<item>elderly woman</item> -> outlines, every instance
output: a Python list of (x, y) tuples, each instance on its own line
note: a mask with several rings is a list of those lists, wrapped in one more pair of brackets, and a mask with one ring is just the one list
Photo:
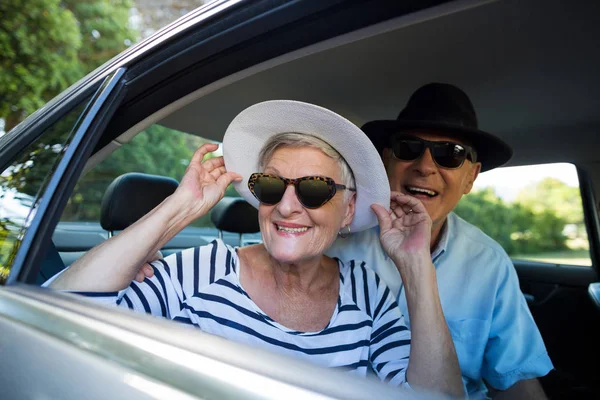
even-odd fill
[[(416, 199), (396, 193), (390, 195), (384, 168), (376, 151), (367, 137), (353, 124), (331, 111), (309, 104), (291, 101), (270, 101), (247, 108), (232, 121), (224, 137), (225, 158), (214, 158), (201, 162), (206, 154), (217, 149), (217, 145), (205, 144), (196, 151), (176, 192), (134, 225), (98, 246), (49, 282), (52, 288), (91, 293), (95, 299), (198, 326), (204, 331), (286, 354), (328, 367), (345, 367), (359, 375), (366, 375), (369, 367), (383, 380), (392, 384), (426, 388), (462, 396), (462, 385), (456, 355), (444, 318), (437, 291), (434, 268), (429, 255), (430, 220), (422, 204)], [(154, 254), (188, 224), (207, 213), (223, 197), (226, 187), (233, 182), (243, 197), (258, 208), (263, 244), (235, 249), (218, 240), (206, 246), (190, 249), (152, 263), (152, 277), (139, 282), (134, 279), (150, 254)], [(403, 278), (412, 322), (412, 337), (388, 288), (368, 266), (357, 260), (346, 264), (323, 254), (338, 236), (374, 226), (379, 219), (382, 246), (395, 262)]]

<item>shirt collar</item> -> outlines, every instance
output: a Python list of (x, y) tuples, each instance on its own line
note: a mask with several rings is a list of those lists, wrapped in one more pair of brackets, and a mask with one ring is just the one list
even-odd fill
[(441, 231), (441, 236), (436, 247), (435, 247), (431, 253), (432, 259), (435, 262), (437, 258), (443, 254), (447, 250), (450, 235), (449, 234), (453, 222), (452, 213), (448, 215), (445, 221)]

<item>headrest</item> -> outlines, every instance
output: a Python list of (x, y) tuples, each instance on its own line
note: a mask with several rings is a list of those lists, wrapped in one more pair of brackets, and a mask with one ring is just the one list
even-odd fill
[(178, 182), (171, 178), (140, 173), (126, 173), (116, 178), (108, 187), (103, 197), (101, 207), (101, 216), (100, 220), (102, 228), (108, 231), (122, 230), (134, 223), (154, 208), (175, 191), (178, 186)]
[(230, 232), (243, 234), (244, 233), (255, 233), (260, 231), (258, 220), (258, 210), (251, 205), (242, 198), (234, 197), (225, 197), (213, 207), (211, 214), (211, 220), (216, 227), (220, 230)]

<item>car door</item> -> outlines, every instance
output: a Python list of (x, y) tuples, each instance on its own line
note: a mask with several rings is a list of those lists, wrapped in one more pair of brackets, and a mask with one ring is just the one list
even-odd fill
[(578, 167), (577, 172), (589, 246), (589, 262), (584, 266), (558, 261), (553, 263), (522, 260), (513, 260), (520, 280), (521, 288), (526, 297), (532, 314), (538, 325), (555, 366), (555, 370), (541, 381), (549, 392), (558, 397), (596, 397), (600, 389), (600, 382), (597, 372), (597, 361), (600, 356), (600, 350), (597, 339), (600, 335), (600, 311), (594, 304), (588, 293), (588, 288), (591, 283), (598, 281), (598, 228), (598, 213), (594, 193), (586, 170)]

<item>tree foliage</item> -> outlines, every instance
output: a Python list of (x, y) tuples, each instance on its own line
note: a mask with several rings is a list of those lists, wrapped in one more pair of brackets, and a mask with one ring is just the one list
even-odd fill
[(5, 131), (9, 130), (30, 114), (84, 75), (120, 52), (130, 43), (134, 41), (136, 35), (128, 27), (129, 0), (1, 0), (0, 5), (0, 81), (0, 118), (5, 120)]
[(517, 202), (529, 208), (535, 213), (542, 213), (546, 210), (554, 210), (557, 216), (562, 217), (568, 224), (583, 224), (583, 210), (580, 191), (578, 187), (572, 187), (555, 178), (545, 178), (534, 186), (528, 187), (522, 190), (518, 195)]
[(0, 69), (0, 115), (5, 121), (5, 131), (9, 130), (26, 116), (34, 111), (73, 82), (73, 78), (77, 72), (78, 52), (83, 44), (74, 14), (60, 5), (60, 0), (1, 0), (0, 7)]
[[(61, 221), (89, 221), (98, 222), (100, 218), (101, 201), (108, 185), (117, 177), (128, 172), (137, 172), (170, 177), (180, 181), (195, 150), (208, 141), (202, 138), (180, 132), (158, 125), (153, 125), (134, 137), (131, 142), (122, 146), (94, 168), (78, 182), (63, 214)], [(198, 226), (210, 225), (208, 216), (194, 223)], [(231, 188), (226, 195), (233, 195)]]
[(76, 0), (63, 0), (62, 4), (75, 15), (78, 22), (82, 45), (78, 53), (79, 75), (83, 76), (118, 54), (135, 41), (137, 33), (129, 27), (129, 10), (132, 5), (131, 0), (90, 0), (86, 1)]
[(458, 215), (478, 227), (495, 240), (510, 254), (527, 254), (565, 249), (567, 236), (563, 233), (566, 224), (572, 221), (582, 220), (583, 214), (581, 209), (570, 209), (573, 199), (569, 197), (568, 204), (558, 200), (566, 198), (565, 194), (577, 193), (579, 205), (581, 205), (578, 189), (570, 187), (558, 180), (547, 178), (532, 187), (523, 189), (517, 197), (517, 201), (513, 203), (505, 202), (490, 188), (473, 192), (462, 199), (455, 210)]

